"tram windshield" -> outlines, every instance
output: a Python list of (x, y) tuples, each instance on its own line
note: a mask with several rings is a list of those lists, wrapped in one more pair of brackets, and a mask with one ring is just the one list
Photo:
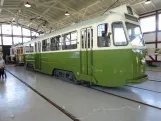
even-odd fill
[(144, 46), (144, 41), (141, 30), (139, 25), (131, 24), (133, 23), (126, 22), (126, 26), (128, 33), (128, 35), (130, 39), (132, 45), (139, 46)]

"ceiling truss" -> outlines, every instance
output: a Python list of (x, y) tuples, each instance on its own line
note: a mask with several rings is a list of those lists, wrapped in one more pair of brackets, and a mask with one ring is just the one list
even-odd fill
[[(144, 2), (146, 0), (88, 0), (38, 0), (1, 0), (0, 3), (0, 22), (3, 23), (10, 23), (14, 24), (25, 25), (26, 27), (35, 29), (38, 31), (48, 32), (71, 24), (79, 22), (83, 20), (87, 19), (103, 14), (109, 7), (111, 8), (116, 7), (123, 4), (130, 4), (138, 14), (140, 14), (148, 12), (154, 10), (160, 9), (159, 6), (161, 6), (161, 0), (152, 0), (152, 1), (149, 5), (145, 5)], [(24, 7), (24, 5), (27, 1), (28, 2), (30, 3), (32, 7), (28, 8)], [(68, 11), (70, 15), (71, 16), (66, 16), (64, 15), (66, 11)], [(12, 22), (15, 21), (15, 23)], [(112, 4), (115, 3), (114, 5)]]

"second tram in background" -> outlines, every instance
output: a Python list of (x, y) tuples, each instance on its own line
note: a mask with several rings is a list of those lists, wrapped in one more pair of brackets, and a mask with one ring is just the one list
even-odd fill
[(138, 19), (130, 6), (124, 5), (111, 10), (110, 10), (102, 16), (81, 22), (45, 35), (25, 44), (24, 43), (25, 53), (25, 66), (35, 69), (34, 70), (53, 75), (70, 81), (74, 81), (85, 82), (91, 84), (110, 87), (115, 87), (122, 86), (126, 84), (134, 84), (141, 83), (147, 80), (147, 76), (145, 73), (145, 46), (140, 27)]
[[(13, 64), (16, 58), (16, 64), (19, 65), (24, 65), (24, 49), (23, 45), (14, 45), (10, 48), (10, 53), (11, 61)], [(14, 60), (14, 58), (15, 58), (15, 59)]]

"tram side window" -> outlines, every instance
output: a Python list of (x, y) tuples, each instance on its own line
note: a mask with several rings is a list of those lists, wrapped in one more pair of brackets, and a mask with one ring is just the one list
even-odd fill
[(59, 35), (60, 36), (53, 37), (52, 36), (51, 41), (50, 50), (52, 51), (61, 50), (61, 36)]
[(86, 33), (86, 29), (81, 31), (82, 41), (82, 48), (86, 48), (86, 39), (87, 37)]
[(65, 50), (72, 49), (76, 49), (77, 47), (77, 32), (75, 31), (76, 32), (71, 32), (63, 35), (62, 49)]
[(26, 46), (25, 47), (25, 53), (33, 53), (34, 51), (34, 44), (30, 44)]
[(38, 42), (38, 52), (41, 52), (41, 42)]
[(113, 35), (114, 43), (115, 46), (123, 46), (128, 44), (127, 41), (124, 30), (123, 25), (123, 24), (119, 22), (120, 23), (113, 23), (112, 27), (113, 31)]
[(76, 49), (77, 47), (77, 32), (71, 32), (71, 45), (72, 49)]
[(50, 45), (48, 41), (48, 39), (46, 39), (42, 41), (42, 51), (49, 51), (49, 47)]
[(26, 46), (25, 47), (25, 53), (30, 53), (30, 46), (28, 45)]
[(102, 24), (98, 25), (97, 31), (98, 33), (97, 37), (98, 36), (97, 40), (98, 38), (97, 43), (98, 47), (109, 47), (110, 45), (110, 38), (108, 38), (108, 24)]
[(34, 51), (34, 44), (30, 44), (30, 53), (33, 53)]
[(35, 51), (37, 54), (37, 43), (35, 43)]

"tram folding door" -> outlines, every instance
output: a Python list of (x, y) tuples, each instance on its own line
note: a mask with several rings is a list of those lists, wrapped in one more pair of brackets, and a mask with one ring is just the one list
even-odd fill
[(93, 32), (92, 28), (84, 28), (86, 29), (82, 29), (81, 32), (81, 73), (84, 75), (92, 76), (92, 59), (93, 61), (92, 56), (93, 40)]
[(37, 42), (36, 44), (35, 42), (35, 67), (37, 70), (41, 70), (41, 42)]

